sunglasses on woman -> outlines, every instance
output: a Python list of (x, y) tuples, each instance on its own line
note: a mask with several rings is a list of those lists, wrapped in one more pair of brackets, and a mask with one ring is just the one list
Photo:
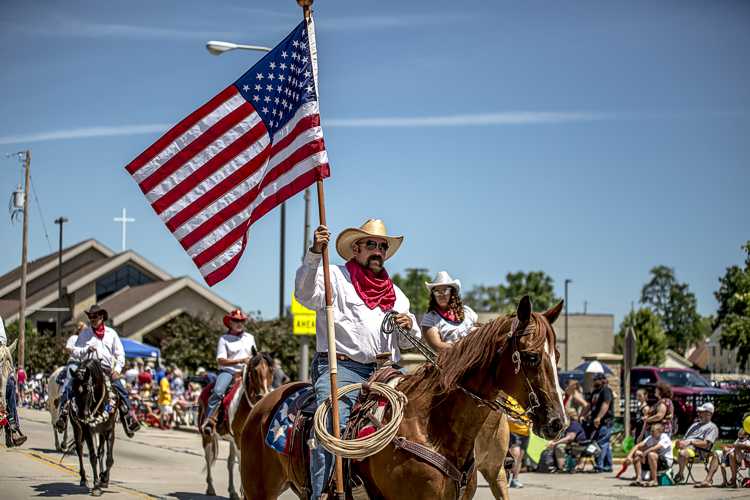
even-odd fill
[(379, 243), (375, 241), (372, 240), (368, 240), (362, 244), (366, 245), (365, 246), (367, 250), (371, 250), (379, 249), (384, 252), (388, 252), (389, 246), (387, 242), (381, 242)]

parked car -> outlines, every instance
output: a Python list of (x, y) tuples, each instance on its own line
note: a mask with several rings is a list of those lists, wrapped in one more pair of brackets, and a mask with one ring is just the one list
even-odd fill
[(654, 392), (656, 383), (663, 382), (668, 384), (672, 387), (675, 412), (675, 420), (677, 424), (677, 432), (684, 432), (696, 417), (695, 408), (707, 401), (715, 402), (715, 399), (732, 394), (729, 390), (714, 387), (701, 374), (694, 370), (685, 368), (667, 368), (648, 366), (639, 366), (631, 369), (631, 398), (635, 400), (635, 391), (643, 386), (649, 390), (649, 399), (654, 403), (656, 399)]

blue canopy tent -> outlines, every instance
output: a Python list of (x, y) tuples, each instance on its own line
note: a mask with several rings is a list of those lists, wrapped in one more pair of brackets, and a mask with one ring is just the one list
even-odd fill
[(134, 358), (138, 357), (147, 358), (160, 358), (160, 349), (156, 347), (126, 338), (121, 339), (124, 349), (126, 358)]

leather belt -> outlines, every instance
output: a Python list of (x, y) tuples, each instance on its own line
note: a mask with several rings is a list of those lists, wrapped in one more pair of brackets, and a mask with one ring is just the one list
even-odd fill
[[(335, 357), (339, 361), (347, 361), (356, 363), (364, 365), (373, 365), (376, 363), (365, 363), (359, 362), (345, 355), (337, 353)], [(328, 358), (329, 353), (327, 352), (319, 352), (320, 356), (323, 356), (327, 362)]]

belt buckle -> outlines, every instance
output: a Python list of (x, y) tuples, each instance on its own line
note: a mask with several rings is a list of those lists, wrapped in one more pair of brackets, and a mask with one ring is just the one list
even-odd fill
[(380, 369), (387, 366), (391, 366), (393, 364), (391, 358), (391, 353), (389, 350), (388, 352), (380, 353), (376, 355), (376, 369)]

